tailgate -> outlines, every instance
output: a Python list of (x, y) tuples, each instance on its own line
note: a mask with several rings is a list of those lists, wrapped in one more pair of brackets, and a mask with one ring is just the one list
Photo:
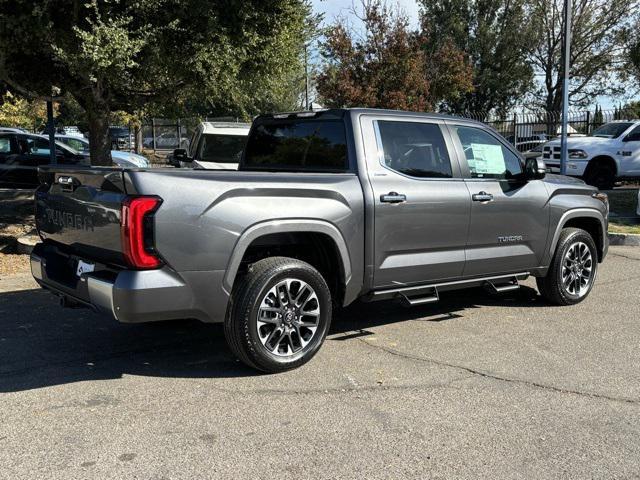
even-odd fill
[(127, 193), (122, 169), (106, 167), (79, 168), (67, 169), (62, 167), (49, 167), (38, 170), (42, 184), (35, 193), (36, 208), (35, 213), (37, 231), (46, 242), (52, 242), (88, 259), (111, 264), (124, 265), (120, 228), (122, 203)]

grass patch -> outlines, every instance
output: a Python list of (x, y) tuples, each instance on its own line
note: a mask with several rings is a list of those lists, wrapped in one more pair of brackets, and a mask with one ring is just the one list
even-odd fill
[(637, 234), (640, 234), (640, 223), (635, 222), (637, 223), (618, 221), (612, 222), (610, 218), (609, 227), (609, 232), (612, 233)]

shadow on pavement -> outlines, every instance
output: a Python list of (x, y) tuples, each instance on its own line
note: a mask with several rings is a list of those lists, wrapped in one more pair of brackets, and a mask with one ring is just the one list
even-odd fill
[[(225, 344), (223, 330), (220, 324), (203, 324), (197, 321), (186, 320), (141, 324), (120, 324), (107, 316), (94, 313), (87, 309), (63, 309), (59, 307), (56, 297), (46, 291), (35, 289), (0, 294), (0, 392), (13, 392), (88, 380), (120, 378), (124, 374), (133, 375), (186, 378), (217, 378), (259, 375), (235, 359)], [(444, 293), (439, 304), (408, 309), (390, 301), (367, 304), (358, 302), (335, 315), (330, 335), (333, 340), (341, 340), (369, 334), (366, 330), (377, 326), (406, 321), (463, 321), (465, 310), (486, 305), (519, 306), (536, 306), (541, 302), (535, 290), (523, 286), (520, 291), (507, 296), (494, 297), (481, 290), (467, 290), (463, 296)]]

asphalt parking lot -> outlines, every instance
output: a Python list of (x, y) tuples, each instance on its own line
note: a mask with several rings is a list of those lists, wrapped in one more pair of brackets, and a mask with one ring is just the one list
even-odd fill
[(560, 308), (545, 305), (529, 280), (520, 291), (496, 297), (479, 290), (445, 294), (438, 305), (406, 310), (392, 302), (355, 305), (340, 314), (323, 349), (311, 363), (298, 370), (278, 375), (257, 375), (234, 360), (225, 345), (221, 326), (187, 321), (125, 326), (85, 310), (61, 310), (52, 295), (34, 288), (27, 275), (0, 279), (0, 446), (0, 479), (132, 478), (147, 479), (214, 478), (636, 478), (640, 477), (640, 251), (639, 247), (612, 247), (590, 297), (578, 307)]

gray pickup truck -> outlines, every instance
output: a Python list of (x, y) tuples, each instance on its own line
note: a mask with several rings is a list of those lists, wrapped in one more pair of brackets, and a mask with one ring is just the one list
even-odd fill
[(238, 171), (210, 170), (46, 167), (39, 170), (41, 184), (36, 193), (36, 225), (42, 240), (31, 256), (32, 273), (40, 285), (59, 296), (64, 306), (85, 306), (107, 312), (121, 322), (142, 322), (193, 317), (204, 322), (224, 322), (225, 336), (232, 351), (249, 366), (271, 373), (301, 366), (316, 354), (329, 330), (333, 308), (364, 300), (396, 299), (408, 307), (437, 301), (441, 291), (484, 286), (496, 293), (516, 289), (519, 281), (533, 274), (543, 297), (552, 304), (569, 305), (582, 301), (592, 289), (598, 266), (607, 253), (608, 198), (580, 180), (545, 174), (544, 164), (534, 159), (524, 161), (513, 147), (491, 129), (479, 123), (448, 116), (368, 109), (342, 109), (261, 116), (254, 121)]

